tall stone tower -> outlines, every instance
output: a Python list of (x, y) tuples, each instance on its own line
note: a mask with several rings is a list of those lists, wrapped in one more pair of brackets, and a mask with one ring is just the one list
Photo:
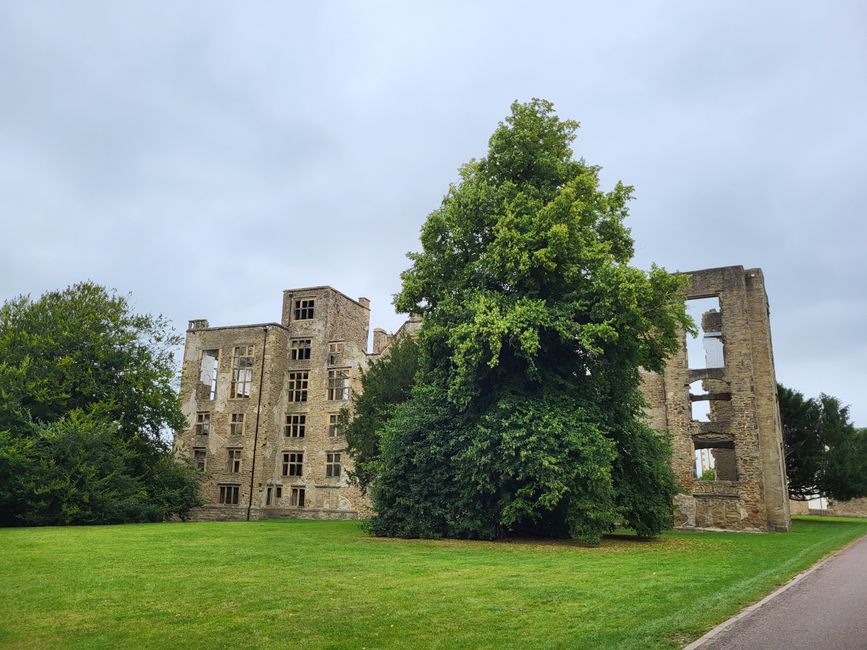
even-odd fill
[(663, 374), (645, 374), (644, 391), (650, 406), (652, 426), (669, 430), (673, 437), (673, 467), (683, 491), (677, 498), (677, 526), (688, 527), (786, 531), (791, 527), (767, 297), (761, 270), (732, 266), (688, 273), (690, 280), (686, 301), (716, 299), (716, 306), (702, 314), (700, 334), (705, 354), (689, 356), (685, 337), (680, 352), (670, 359)]

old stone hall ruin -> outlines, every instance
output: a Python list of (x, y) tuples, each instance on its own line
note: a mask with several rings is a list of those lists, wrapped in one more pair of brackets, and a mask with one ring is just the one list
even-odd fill
[[(207, 320), (190, 320), (184, 352), (180, 396), (190, 427), (175, 433), (175, 448), (209, 474), (202, 488), (205, 505), (192, 513), (195, 519), (253, 519), (277, 517), (355, 518), (369, 514), (367, 500), (347, 481), (346, 468), (351, 467), (338, 417), (370, 360), (385, 352), (394, 337), (412, 333), (421, 323), (411, 319), (394, 335), (374, 329), (373, 349), (368, 353), (370, 304), (366, 298), (353, 299), (332, 288), (325, 286), (284, 290), (281, 322), (211, 328)], [(688, 355), (687, 337), (662, 374), (645, 373), (643, 386), (652, 426), (672, 432), (673, 466), (683, 492), (676, 497), (676, 523), (679, 527), (742, 530), (789, 530), (790, 520), (767, 299), (761, 270), (733, 266), (692, 272), (686, 299), (715, 303), (702, 315), (700, 336), (705, 354)]]

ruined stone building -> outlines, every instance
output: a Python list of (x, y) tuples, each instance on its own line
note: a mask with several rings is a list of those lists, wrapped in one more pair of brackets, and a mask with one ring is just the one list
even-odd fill
[(198, 519), (234, 519), (291, 516), (334, 518), (356, 517), (366, 512), (364, 498), (346, 481), (347, 454), (337, 415), (358, 386), (360, 370), (366, 365), (369, 324), (369, 302), (365, 297), (354, 300), (328, 286), (284, 291), (281, 322), (227, 327), (209, 327), (208, 320), (191, 320), (187, 333), (181, 377), (181, 402), (190, 426), (175, 435), (175, 448), (191, 458), (212, 477), (203, 486), (204, 507), (193, 514)]
[[(370, 358), (383, 352), (394, 337), (374, 329), (372, 354), (367, 354), (370, 302), (364, 298), (354, 300), (328, 286), (285, 290), (281, 322), (229, 327), (210, 327), (205, 319), (189, 322), (182, 368), (181, 399), (190, 427), (175, 434), (175, 449), (193, 459), (210, 477), (202, 489), (206, 505), (192, 514), (199, 519), (232, 519), (278, 517), (351, 518), (368, 515), (368, 505), (357, 489), (346, 481), (346, 470), (350, 463), (337, 416), (360, 381), (360, 374)], [(672, 432), (673, 466), (684, 493), (677, 495), (677, 525), (683, 527), (722, 528), (738, 530), (788, 530), (790, 523), (767, 301), (761, 270), (736, 266), (693, 272), (686, 300), (712, 300), (715, 306), (701, 317), (704, 353), (698, 360), (688, 355), (686, 341), (661, 374), (645, 374), (643, 386), (652, 426)], [(413, 334), (421, 322), (411, 318), (396, 335)], [(702, 477), (701, 468), (712, 465), (711, 473)]]
[[(733, 266), (692, 272), (686, 300), (715, 303), (701, 315), (700, 334), (704, 355), (689, 355), (686, 336), (680, 351), (668, 360), (663, 374), (645, 374), (643, 386), (652, 427), (672, 432), (673, 467), (683, 492), (677, 496), (676, 524), (681, 527), (721, 528), (739, 530), (789, 530), (790, 524), (788, 493), (770, 328), (768, 302), (761, 270)], [(699, 471), (701, 458), (711, 460), (713, 478), (702, 480)]]

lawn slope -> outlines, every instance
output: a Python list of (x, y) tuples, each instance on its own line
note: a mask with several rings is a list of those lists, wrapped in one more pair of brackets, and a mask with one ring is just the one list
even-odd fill
[(598, 549), (562, 542), (511, 541), (498, 543), (380, 539), (365, 536), (356, 522), (270, 521), (246, 523), (149, 524), (121, 526), (0, 530), (0, 647), (172, 647), (433, 648), (488, 647), (649, 648), (678, 647), (759, 598), (832, 550), (867, 533), (867, 520), (797, 520), (791, 533), (752, 534), (671, 532), (649, 543), (621, 535), (609, 536)]

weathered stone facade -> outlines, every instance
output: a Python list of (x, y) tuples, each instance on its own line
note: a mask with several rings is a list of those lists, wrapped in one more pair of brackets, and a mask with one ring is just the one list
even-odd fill
[[(206, 506), (193, 514), (197, 518), (239, 519), (283, 516), (337, 518), (365, 516), (369, 507), (362, 495), (346, 481), (346, 469), (352, 465), (333, 420), (353, 389), (359, 387), (360, 373), (370, 358), (384, 353), (396, 337), (415, 334), (422, 321), (411, 317), (394, 336), (374, 329), (372, 354), (366, 355), (370, 304), (365, 298), (354, 300), (327, 286), (284, 291), (282, 323), (211, 328), (206, 321), (190, 321), (185, 350), (180, 398), (191, 428), (176, 434), (175, 443), (180, 452), (203, 461), (210, 478), (203, 489)], [(722, 528), (736, 530), (789, 530), (790, 520), (767, 302), (761, 271), (737, 266), (693, 272), (686, 299), (718, 297), (720, 310), (705, 313), (702, 322), (711, 367), (689, 368), (686, 341), (661, 374), (645, 373), (643, 386), (652, 427), (672, 431), (674, 469), (683, 490), (676, 498), (678, 526), (688, 528)], [(696, 450), (711, 449), (716, 480), (700, 480), (696, 470)], [(708, 422), (693, 420), (692, 403), (709, 401)], [(297, 381), (307, 380), (302, 400)], [(339, 454), (339, 475), (335, 475), (334, 454)], [(690, 384), (703, 388), (698, 394), (690, 394)]]
[(203, 465), (209, 477), (202, 490), (206, 506), (192, 513), (196, 519), (237, 519), (285, 516), (316, 518), (355, 518), (368, 512), (365, 500), (355, 487), (347, 484), (345, 442), (335, 418), (360, 380), (361, 369), (366, 366), (370, 303), (364, 298), (354, 300), (327, 286), (284, 291), (282, 322), (232, 327), (209, 327), (207, 320), (191, 320), (186, 339), (180, 396), (190, 427), (175, 434), (175, 449)]
[[(707, 364), (689, 363), (685, 334), (682, 349), (668, 360), (665, 371), (659, 375), (648, 373), (643, 379), (652, 427), (671, 431), (673, 447), (673, 466), (683, 492), (677, 496), (677, 525), (686, 528), (720, 528), (736, 530), (787, 530), (791, 527), (767, 299), (761, 270), (733, 266), (692, 272), (686, 300), (718, 298), (719, 310), (706, 312), (702, 319)], [(710, 449), (714, 462), (715, 480), (700, 480), (696, 468), (696, 450)], [(699, 421), (692, 411), (695, 402), (709, 402), (706, 421)]]

